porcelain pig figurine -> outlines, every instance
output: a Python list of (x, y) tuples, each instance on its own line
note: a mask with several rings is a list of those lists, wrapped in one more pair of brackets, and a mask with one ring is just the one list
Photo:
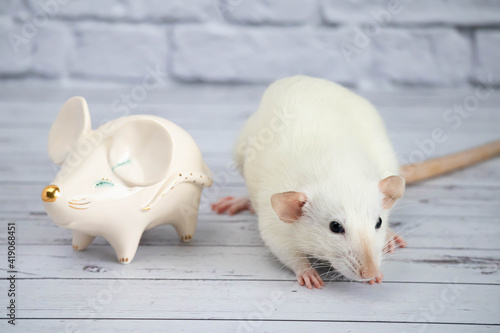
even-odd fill
[(73, 97), (64, 104), (50, 131), (48, 143), (48, 155), (54, 163), (61, 165), (61, 169), (51, 184), (43, 189), (42, 196), (44, 208), (57, 225), (73, 230), (73, 249), (80, 251), (86, 249), (97, 235), (105, 238), (113, 247), (120, 263), (127, 264), (133, 260), (141, 237), (144, 231), (163, 224), (172, 224), (183, 242), (189, 242), (195, 233), (202, 188), (212, 186), (211, 172), (205, 164), (198, 146), (188, 133), (168, 120), (153, 116), (129, 116), (110, 121), (93, 131), (86, 101), (81, 97)]

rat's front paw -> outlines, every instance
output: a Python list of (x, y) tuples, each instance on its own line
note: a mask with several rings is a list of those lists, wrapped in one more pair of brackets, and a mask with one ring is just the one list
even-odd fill
[(243, 211), (248, 210), (253, 213), (254, 213), (251, 203), (249, 198), (241, 197), (243, 198), (237, 198), (230, 196), (221, 199), (216, 203), (212, 204), (212, 210), (217, 213), (221, 214), (227, 211), (228, 214), (232, 216), (233, 215)]
[(382, 283), (382, 281), (384, 277), (384, 276), (380, 271), (377, 276), (374, 278), (365, 282), (369, 283), (370, 285), (374, 285), (376, 283), (380, 283), (378, 284)]
[(312, 267), (307, 270), (301, 273), (297, 274), (297, 280), (301, 286), (305, 286), (310, 289), (314, 287), (318, 289), (320, 289), (324, 286), (324, 282), (323, 281), (316, 270), (316, 269), (312, 268)]
[(387, 234), (387, 241), (383, 251), (383, 253), (394, 253), (395, 249), (398, 248), (403, 248), (407, 246), (407, 244), (403, 237), (394, 232), (392, 229), (388, 229)]

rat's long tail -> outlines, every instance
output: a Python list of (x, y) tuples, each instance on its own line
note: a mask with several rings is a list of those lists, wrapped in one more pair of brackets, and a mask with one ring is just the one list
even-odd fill
[(457, 170), (470, 166), (500, 155), (500, 140), (477, 147), (453, 154), (420, 162), (420, 163), (405, 165), (401, 167), (401, 175), (406, 179), (406, 183), (409, 184), (431, 178)]

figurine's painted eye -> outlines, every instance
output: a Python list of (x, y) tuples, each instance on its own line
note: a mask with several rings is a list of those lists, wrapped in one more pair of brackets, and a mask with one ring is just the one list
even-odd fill
[(113, 172), (115, 168), (125, 165), (131, 162), (130, 160), (130, 159), (123, 162), (117, 164), (113, 166), (112, 165), (112, 170)]
[(101, 178), (103, 179), (98, 181), (97, 181), (94, 186), (94, 188), (109, 186), (114, 186), (114, 184), (108, 179)]

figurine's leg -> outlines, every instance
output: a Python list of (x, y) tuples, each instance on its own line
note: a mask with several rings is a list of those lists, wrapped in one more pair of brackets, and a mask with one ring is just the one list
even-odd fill
[(95, 236), (93, 236), (77, 231), (73, 231), (73, 236), (72, 245), (74, 250), (78, 250), (81, 251), (86, 249), (92, 242), (95, 238)]
[(114, 249), (117, 256), (119, 262), (123, 264), (127, 264), (131, 262), (136, 254), (141, 236), (142, 236), (143, 230), (121, 230), (116, 231), (113, 236), (106, 238)]
[(180, 238), (184, 242), (189, 242), (192, 238), (196, 230), (197, 224), (199, 207), (198, 200), (194, 200), (193, 204), (181, 203), (178, 207), (178, 212), (177, 217), (173, 225), (177, 232)]

